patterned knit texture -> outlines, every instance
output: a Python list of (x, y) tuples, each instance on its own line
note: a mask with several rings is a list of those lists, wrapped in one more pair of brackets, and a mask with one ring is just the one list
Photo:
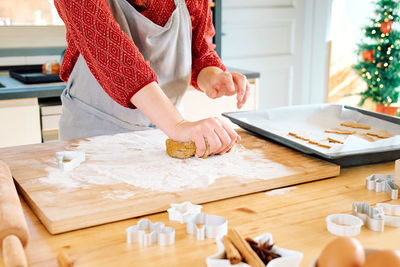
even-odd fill
[[(91, 72), (108, 95), (119, 104), (125, 107), (134, 108), (130, 101), (131, 97), (147, 84), (157, 80), (156, 74), (145, 60), (133, 41), (122, 31), (113, 16), (106, 0), (54, 0), (55, 4), (59, 14), (66, 26), (67, 33), (66, 38), (68, 45), (62, 64), (60, 76), (63, 81), (67, 81), (80, 53), (83, 56)], [(215, 32), (212, 24), (211, 13), (207, 0), (186, 0), (192, 23), (192, 71), (191, 84), (198, 89), (197, 76), (204, 67), (215, 66), (225, 71), (226, 67), (222, 63), (215, 51), (215, 46), (210, 42)], [(141, 13), (150, 20), (159, 25), (164, 26), (175, 9), (174, 0), (148, 0), (148, 8)]]

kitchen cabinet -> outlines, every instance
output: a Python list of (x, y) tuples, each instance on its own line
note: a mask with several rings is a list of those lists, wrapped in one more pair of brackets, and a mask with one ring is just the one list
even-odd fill
[(23, 145), (29, 144), (40, 143), (41, 141), (41, 130), (39, 109), (38, 98), (23, 98), (25, 99), (1, 100), (0, 103), (0, 121), (1, 125), (0, 136), (0, 147)]
[(41, 123), (41, 127), (42, 141), (45, 142), (59, 139), (59, 121), (61, 116), (62, 110), (61, 102), (59, 98), (50, 98), (46, 99), (40, 99), (39, 103), (40, 105)]

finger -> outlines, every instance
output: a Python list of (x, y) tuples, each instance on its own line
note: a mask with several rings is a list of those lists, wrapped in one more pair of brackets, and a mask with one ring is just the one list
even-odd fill
[(234, 73), (234, 75), (232, 76), (236, 91), (237, 97), (237, 105), (239, 108), (240, 102), (241, 104), (245, 95), (246, 87), (246, 80), (247, 80), (245, 76), (239, 73)]
[(229, 96), (234, 95), (236, 92), (232, 74), (228, 72), (224, 72), (222, 75), (223, 79), (222, 80), (222, 87), (224, 87), (220, 90), (223, 91), (224, 95)]
[(223, 122), (223, 125), (224, 129), (230, 137), (231, 141), (230, 144), (220, 153), (222, 154), (231, 149), (235, 142), (238, 143), (241, 141), (241, 137), (238, 135), (236, 131), (232, 129), (229, 125)]
[(219, 92), (217, 88), (213, 86), (211, 90), (206, 91), (206, 94), (209, 98), (214, 99), (219, 97), (218, 94), (219, 96)]
[(207, 138), (210, 152), (211, 155), (215, 154), (219, 151), (220, 151), (222, 144), (220, 139), (215, 131), (215, 128), (220, 127), (222, 126), (216, 121), (216, 119), (211, 118), (207, 120), (207, 127), (206, 127), (204, 136)]
[(242, 142), (241, 141), (241, 136), (235, 131), (235, 127), (233, 123), (228, 119), (224, 117), (220, 117), (219, 119), (228, 133), (231, 137), (232, 138), (236, 138), (235, 142), (238, 143)]
[(214, 89), (218, 91), (218, 97), (225, 96), (230, 96), (235, 94), (236, 93), (234, 83), (232, 78), (232, 74), (228, 72), (224, 72), (218, 75), (217, 81), (214, 85)]
[(205, 136), (207, 139), (209, 147), (209, 151), (210, 155), (214, 155), (215, 154), (220, 150), (221, 144), (220, 140), (216, 133), (212, 130), (209, 131), (209, 132), (205, 134)]
[(223, 128), (222, 122), (220, 126), (220, 127), (215, 128), (214, 130), (218, 136), (220, 140), (221, 144), (220, 150), (215, 153), (219, 154), (222, 154), (228, 150), (229, 150), (231, 143), (231, 138), (224, 127)]
[(243, 107), (243, 106), (246, 102), (250, 94), (250, 89), (251, 91), (250, 86), (248, 81), (246, 78), (246, 91), (244, 96), (239, 106), (238, 107), (239, 109)]
[(194, 154), (198, 157), (202, 157), (205, 154), (206, 150), (206, 143), (204, 138), (203, 135), (202, 131), (199, 130), (195, 133), (194, 137), (194, 141), (196, 146), (196, 154)]

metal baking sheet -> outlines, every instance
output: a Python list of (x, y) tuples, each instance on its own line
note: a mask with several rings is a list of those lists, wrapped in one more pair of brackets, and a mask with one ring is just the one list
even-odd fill
[(58, 74), (43, 74), (41, 65), (33, 65), (31, 66), (23, 66), (21, 67), (19, 66), (9, 70), (10, 77), (11, 77), (22, 82), (22, 83), (29, 84), (46, 83), (57, 82), (61, 82), (61, 80)]
[[(291, 106), (265, 110), (223, 113), (222, 115), (228, 118), (234, 123), (245, 129), (258, 135), (263, 138), (269, 139), (295, 149), (304, 153), (315, 156), (340, 165), (343, 167), (360, 165), (395, 160), (400, 158), (400, 118), (386, 115), (354, 107), (338, 104), (320, 104), (316, 105), (311, 105)], [(373, 130), (388, 130), (394, 137), (374, 142), (368, 142), (352, 136), (347, 139), (344, 145), (339, 144), (335, 145), (330, 149), (322, 148), (292, 137), (288, 135), (288, 131), (307, 132), (314, 136), (326, 136), (323, 129), (337, 128), (340, 123), (346, 121), (355, 121), (367, 124), (371, 126)]]

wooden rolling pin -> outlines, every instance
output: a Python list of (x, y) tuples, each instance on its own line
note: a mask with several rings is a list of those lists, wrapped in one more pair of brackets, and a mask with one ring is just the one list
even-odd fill
[(26, 246), (29, 238), (29, 234), (28, 229), (22, 209), (13, 180), (10, 170), (6, 164), (2, 161), (0, 161), (0, 238), (4, 263), (6, 267), (23, 267), (28, 266), (23, 247)]

